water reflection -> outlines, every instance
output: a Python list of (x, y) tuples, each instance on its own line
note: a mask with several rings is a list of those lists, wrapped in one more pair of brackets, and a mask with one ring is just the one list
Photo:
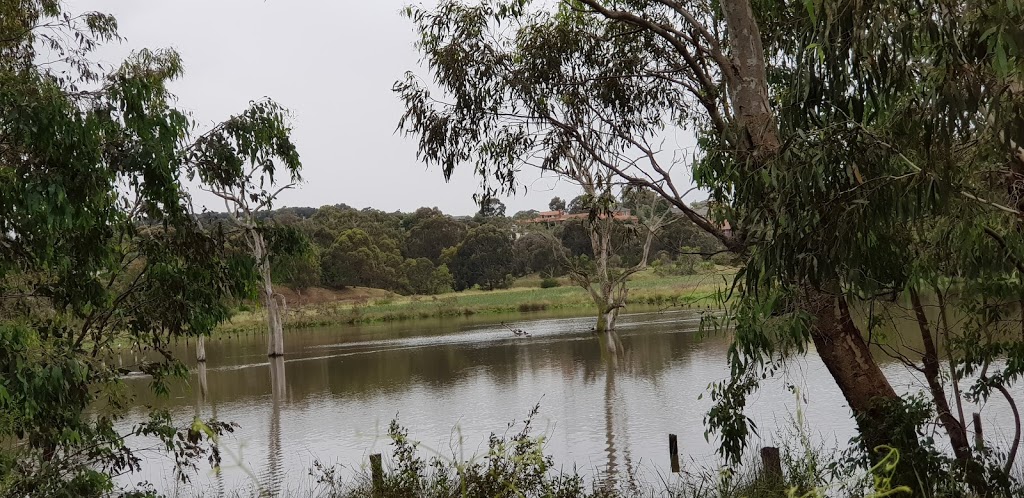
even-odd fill
[(200, 407), (204, 405), (207, 400), (208, 388), (208, 383), (207, 366), (205, 360), (197, 363), (198, 390), (199, 400), (197, 404), (197, 416)]
[[(667, 474), (666, 433), (679, 434), (680, 451), (686, 459), (715, 466), (714, 441), (705, 441), (703, 418), (711, 404), (707, 396), (698, 399), (709, 383), (726, 377), (725, 355), (731, 337), (726, 334), (700, 338), (696, 331), (700, 317), (690, 312), (623, 315), (618, 324), (618, 334), (594, 336), (590, 317), (520, 321), (509, 325), (529, 331), (530, 337), (516, 337), (495, 318), (488, 324), (476, 318), (288, 332), (286, 357), (268, 362), (261, 335), (207, 341), (208, 366), (196, 366), (197, 382), (174, 387), (169, 398), (154, 398), (144, 378), (127, 379), (140, 404), (169, 409), (174, 416), (186, 419), (208, 409), (214, 418), (239, 423), (239, 429), (222, 443), (228, 459), (224, 472), (196, 476), (197, 486), (208, 492), (258, 486), (268, 494), (301, 487), (314, 458), (357, 469), (371, 452), (390, 453), (385, 429), (396, 413), (412, 438), (440, 452), (448, 450), (454, 428), (459, 427), (466, 457), (486, 450), (487, 435), (526, 414), (538, 401), (542, 407), (535, 426), (547, 440), (546, 450), (567, 470), (575, 464), (585, 475), (601, 475), (610, 487), (622, 476), (650, 470)], [(795, 412), (795, 400), (782, 384), (799, 383), (811, 402), (804, 410), (818, 440), (846, 442), (854, 432), (849, 410), (824, 367), (813, 353), (789, 364), (797, 378), (771, 379), (748, 402), (748, 414), (767, 432), (786, 424), (786, 416)], [(148, 480), (160, 486), (173, 462), (156, 460), (144, 463), (143, 474), (123, 477), (124, 483)], [(896, 385), (921, 385), (897, 362), (881, 362)], [(145, 408), (130, 413), (124, 426), (145, 418)], [(997, 414), (1001, 407), (988, 406), (985, 413)], [(232, 455), (241, 455), (239, 465), (233, 465)], [(996, 430), (999, 422), (986, 422)]]
[[(631, 454), (631, 446), (629, 441), (630, 427), (628, 412), (625, 408), (625, 396), (617, 390), (616, 380), (620, 370), (629, 370), (632, 363), (645, 363), (653, 359), (645, 355), (649, 350), (642, 350), (627, 355), (627, 350), (618, 332), (609, 331), (598, 335), (598, 343), (603, 355), (602, 359), (605, 367), (604, 398), (605, 440), (606, 463), (602, 477), (605, 489), (610, 492), (616, 489), (622, 477), (635, 475)], [(620, 460), (625, 468), (620, 470)]]
[(267, 461), (265, 469), (261, 477), (263, 494), (271, 496), (277, 496), (281, 489), (284, 476), (282, 461), (283, 457), (281, 439), (281, 410), (287, 396), (287, 383), (284, 357), (277, 356), (269, 359), (268, 369), (270, 373), (271, 395), (271, 412), (268, 431)]
[[(466, 456), (474, 454), (489, 433), (526, 414), (535, 403), (541, 402), (540, 434), (547, 436), (556, 459), (570, 466), (575, 461), (586, 474), (610, 466), (614, 472), (620, 471), (629, 446), (629, 413), (648, 409), (644, 401), (626, 404), (626, 394), (673, 383), (661, 382), (678, 360), (693, 350), (697, 317), (680, 314), (622, 317), (619, 336), (598, 340), (589, 332), (589, 318), (518, 322), (532, 336), (516, 337), (498, 325), (468, 321), (402, 325), (419, 328), (419, 333), (389, 326), (290, 332), (287, 356), (269, 366), (260, 336), (207, 341), (208, 364), (197, 368), (191, 385), (173, 387), (171, 393), (193, 391), (186, 399), (176, 394), (164, 399), (153, 396), (145, 378), (128, 378), (140, 404), (169, 409), (174, 416), (203, 414), (241, 425), (234, 435), (225, 439), (226, 469), (214, 481), (197, 478), (209, 492), (226, 480), (228, 489), (257, 486), (266, 490), (289, 486), (284, 476), (306, 476), (313, 457), (357, 467), (371, 451), (388, 453), (386, 425), (397, 413), (416, 439), (444, 448), (455, 426), (466, 434)], [(141, 477), (158, 484), (165, 479), (167, 462), (148, 462)], [(144, 418), (144, 408), (131, 413), (126, 423)], [(607, 355), (607, 343), (616, 344), (616, 354)], [(648, 431), (664, 421), (642, 428)]]

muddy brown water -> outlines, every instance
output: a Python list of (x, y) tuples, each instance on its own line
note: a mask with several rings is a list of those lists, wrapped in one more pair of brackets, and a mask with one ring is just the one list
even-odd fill
[[(309, 489), (314, 460), (341, 466), (343, 474), (365, 467), (369, 453), (390, 453), (387, 425), (396, 418), (422, 446), (422, 456), (469, 457), (485, 453), (488, 434), (506, 431), (509, 423), (521, 420), (539, 403), (533, 434), (545, 437), (546, 451), (567, 470), (574, 466), (589, 477), (639, 475), (658, 480), (669, 474), (668, 433), (678, 434), (683, 467), (717, 466), (714, 440), (705, 440), (704, 417), (711, 404), (707, 385), (725, 378), (728, 334), (700, 335), (697, 311), (632, 313), (622, 316), (618, 332), (623, 350), (613, 366), (604, 348), (589, 330), (594, 319), (546, 314), (427, 320), (402, 323), (286, 331), (286, 358), (268, 363), (264, 335), (208, 340), (206, 368), (193, 367), (189, 382), (175, 384), (168, 398), (153, 397), (146, 377), (126, 379), (139, 402), (119, 426), (124, 430), (145, 419), (148, 405), (166, 409), (182, 424), (197, 416), (238, 423), (238, 430), (221, 441), (224, 462), (219, 473), (202, 464), (187, 486), (174, 481), (173, 459), (155, 450), (143, 450), (143, 471), (118, 478), (124, 487), (145, 480), (167, 494), (184, 496), (229, 494), (257, 489), (268, 495), (287, 495), (289, 490)], [(816, 446), (842, 447), (854, 433), (849, 408), (815, 353), (790, 361), (786, 375), (768, 380), (747, 404), (764, 440), (753, 444), (778, 445), (792, 438), (792, 421), (799, 413), (807, 420), (807, 433)], [(987, 436), (1012, 439), (1012, 421), (1007, 404), (993, 398), (982, 410)], [(924, 390), (923, 378), (886, 356), (878, 357), (897, 390), (910, 393)], [(153, 449), (154, 442), (133, 437), (128, 444)], [(192, 345), (181, 344), (176, 354), (193, 357)], [(508, 326), (528, 331), (530, 337), (513, 336)]]

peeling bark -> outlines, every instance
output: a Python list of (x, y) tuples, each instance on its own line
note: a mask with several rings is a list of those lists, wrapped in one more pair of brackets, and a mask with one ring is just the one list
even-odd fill
[(916, 489), (919, 483), (919, 477), (913, 467), (912, 454), (918, 449), (916, 435), (912, 427), (901, 426), (889, 417), (891, 406), (902, 401), (872, 356), (869, 346), (850, 316), (844, 299), (805, 287), (805, 302), (801, 303), (801, 308), (812, 314), (811, 337), (819, 356), (838, 386), (855, 417), (864, 448), (872, 459), (877, 457), (873, 449), (883, 445), (897, 448), (903, 455), (894, 474), (894, 484), (904, 484)]
[[(875, 361), (866, 342), (848, 314), (842, 310), (836, 298), (819, 292), (808, 291), (807, 309), (813, 313), (811, 336), (820, 357), (844, 394), (848, 403), (856, 415), (874, 415), (880, 402), (899, 398)], [(882, 445), (889, 438), (881, 437), (876, 442)]]
[(780, 151), (781, 141), (769, 99), (768, 92), (764, 51), (759, 28), (749, 1), (726, 1), (721, 3), (722, 11), (728, 31), (730, 52), (732, 56), (731, 65), (722, 69), (727, 73), (729, 95), (735, 118), (746, 136), (746, 145), (752, 161), (757, 162), (772, 158)]

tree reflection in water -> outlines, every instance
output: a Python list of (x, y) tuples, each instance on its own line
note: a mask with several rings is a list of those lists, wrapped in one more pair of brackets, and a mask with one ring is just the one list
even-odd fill
[(199, 410), (200, 406), (204, 405), (207, 400), (208, 393), (207, 370), (206, 361), (198, 362), (197, 367), (197, 371), (199, 390), (198, 389), (199, 399), (196, 408), (196, 415), (199, 416)]
[[(628, 423), (627, 411), (624, 409), (622, 396), (616, 389), (616, 377), (618, 370), (622, 368), (625, 352), (622, 341), (616, 331), (608, 331), (597, 335), (605, 370), (604, 410), (605, 420), (605, 448), (607, 459), (607, 463), (603, 473), (603, 485), (607, 491), (613, 491), (618, 485), (619, 480), (622, 476), (619, 467), (619, 452), (622, 452), (622, 459), (625, 466), (625, 476), (633, 475), (634, 471), (631, 458), (627, 427)], [(617, 438), (622, 440), (617, 442)]]
[[(217, 412), (215, 400), (209, 396), (207, 365), (205, 361), (197, 362), (197, 368), (196, 372), (198, 389), (196, 389), (197, 400), (195, 404), (194, 416), (198, 419), (203, 419), (206, 417), (205, 410), (207, 402), (210, 402), (210, 413), (208, 419), (217, 420)], [(214, 466), (212, 470), (217, 491), (216, 496), (225, 496), (225, 486), (224, 477), (220, 466)]]
[(261, 478), (261, 492), (271, 496), (277, 496), (280, 490), (284, 476), (282, 461), (281, 426), (280, 414), (282, 405), (285, 401), (287, 393), (287, 387), (284, 358), (279, 356), (269, 358), (269, 368), (272, 391), (271, 396), (271, 414), (268, 434), (269, 438), (267, 450), (267, 466)]

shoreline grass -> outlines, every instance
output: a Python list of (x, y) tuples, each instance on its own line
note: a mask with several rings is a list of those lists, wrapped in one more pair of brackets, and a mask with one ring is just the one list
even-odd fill
[[(488, 291), (471, 290), (428, 296), (398, 296), (369, 299), (353, 302), (336, 302), (302, 305), (289, 309), (285, 319), (285, 328), (296, 329), (338, 325), (361, 324), (488, 314), (525, 313), (552, 310), (586, 310), (594, 308), (593, 300), (585, 290), (562, 278), (558, 287), (540, 288), (540, 277), (528, 276), (516, 281), (511, 288)], [(705, 306), (713, 303), (719, 291), (727, 288), (733, 274), (733, 269), (720, 267), (706, 273), (682, 276), (660, 276), (649, 270), (634, 275), (630, 280), (629, 304), (664, 307)], [(218, 333), (237, 333), (265, 328), (265, 315), (261, 309), (243, 310), (218, 328)]]

